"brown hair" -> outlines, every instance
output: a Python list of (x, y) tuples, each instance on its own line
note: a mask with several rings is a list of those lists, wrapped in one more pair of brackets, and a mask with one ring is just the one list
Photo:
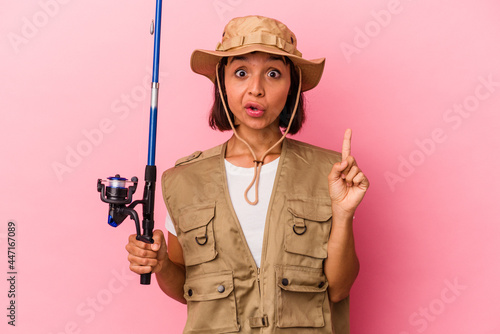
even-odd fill
[[(287, 129), (295, 105), (295, 101), (299, 84), (299, 75), (293, 63), (288, 57), (284, 57), (286, 62), (290, 67), (291, 82), (290, 89), (285, 106), (279, 117), (279, 124), (280, 128)], [(222, 131), (232, 130), (226, 115), (219, 91), (217, 83), (214, 84), (214, 100), (209, 117), (209, 124), (212, 129)], [(289, 130), (289, 134), (296, 134), (301, 128), (305, 120), (304, 99), (302, 91), (299, 96), (299, 101), (295, 115)], [(218, 73), (226, 104), (228, 105), (225, 89), (224, 74), (225, 67), (227, 64), (227, 57), (223, 57), (220, 62)], [(234, 125), (234, 116), (231, 110), (228, 111)]]

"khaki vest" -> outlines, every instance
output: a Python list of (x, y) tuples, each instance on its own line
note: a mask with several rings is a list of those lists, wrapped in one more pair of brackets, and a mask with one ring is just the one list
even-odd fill
[(333, 164), (341, 160), (341, 154), (287, 138), (284, 142), (267, 214), (260, 269), (254, 261), (230, 201), (224, 164), (226, 143), (203, 152), (197, 152), (178, 161), (175, 167), (163, 172), (162, 183), (164, 200), (174, 223), (179, 241), (182, 247), (186, 269), (184, 293), (188, 308), (188, 315), (184, 333), (325, 333), (349, 334), (349, 297), (336, 304), (330, 303), (327, 291), (328, 283), (323, 270), (323, 262), (327, 255), (327, 244), (331, 228), (332, 215), (327, 178)]

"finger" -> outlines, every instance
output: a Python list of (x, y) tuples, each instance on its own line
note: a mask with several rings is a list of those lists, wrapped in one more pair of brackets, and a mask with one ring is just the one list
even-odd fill
[(346, 160), (349, 155), (351, 155), (351, 146), (352, 130), (350, 129), (346, 129), (344, 136), (344, 138), (342, 148), (342, 160)]
[(135, 245), (137, 247), (145, 249), (150, 249), (150, 244), (148, 244), (140, 240), (137, 240), (137, 234), (133, 234), (129, 236), (129, 244)]
[(165, 241), (163, 233), (161, 230), (156, 230), (154, 231), (153, 232), (153, 244), (146, 243), (136, 238), (137, 235), (135, 234), (129, 236), (129, 244), (133, 244), (140, 248), (146, 249), (150, 249), (156, 251), (158, 251), (162, 245), (163, 244), (165, 244)]
[(151, 249), (155, 251), (157, 251), (161, 248), (164, 243), (165, 245), (165, 240), (163, 232), (160, 230), (155, 230), (153, 233), (153, 238), (154, 242), (151, 246)]
[(347, 174), (345, 178), (345, 180), (349, 186), (352, 185), (354, 177), (360, 172), (360, 171), (359, 167), (353, 165)]
[(367, 177), (361, 172), (353, 179), (353, 183), (360, 188), (365, 190), (365, 191), (367, 190), (369, 186), (369, 182)]
[(160, 261), (156, 260), (149, 260), (145, 261), (145, 259), (137, 259), (137, 263), (135, 260), (130, 262), (129, 268), (134, 272), (140, 274), (155, 273), (160, 271), (162, 267), (160, 264)]
[(154, 258), (148, 258), (140, 257), (130, 254), (128, 256), (128, 261), (129, 261), (131, 265), (145, 266), (149, 266), (153, 267), (157, 265), (158, 264), (158, 260)]
[(352, 181), (353, 185), (357, 186), (361, 184), (366, 178), (364, 174), (360, 171), (355, 175), (355, 176)]
[(129, 267), (132, 272), (139, 274), (145, 274), (152, 273), (153, 269), (151, 266), (143, 266), (132, 264), (131, 263)]
[(350, 171), (353, 166), (357, 166), (357, 164), (353, 156), (348, 156), (344, 161), (348, 162), (347, 163), (346, 167), (342, 170), (341, 176), (344, 180)]
[[(128, 252), (133, 255), (138, 257), (145, 258), (156, 258), (157, 256), (157, 252), (149, 249), (138, 247), (138, 246), (131, 243), (128, 243), (125, 248)], [(149, 247), (149, 244), (144, 244), (145, 247)]]
[(328, 176), (328, 178), (330, 182), (334, 182), (341, 178), (342, 171), (346, 169), (348, 165), (348, 162), (344, 160), (345, 161), (338, 162), (333, 165), (330, 173)]

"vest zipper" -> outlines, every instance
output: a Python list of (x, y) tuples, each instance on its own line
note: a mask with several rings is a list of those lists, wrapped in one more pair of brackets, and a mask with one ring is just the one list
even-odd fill
[(257, 267), (257, 280), (259, 291), (259, 295), (261, 298), (261, 293), (260, 278), (260, 269), (261, 268)]

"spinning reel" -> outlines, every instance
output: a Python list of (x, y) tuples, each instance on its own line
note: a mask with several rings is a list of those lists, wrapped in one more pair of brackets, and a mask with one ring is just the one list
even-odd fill
[[(109, 204), (108, 224), (113, 227), (118, 227), (128, 216), (135, 222), (137, 238), (135, 239), (151, 244), (155, 241), (153, 240), (154, 216), (154, 199), (156, 175), (156, 166), (148, 166), (146, 168), (145, 185), (143, 199), (132, 202), (132, 198), (137, 188), (138, 178), (134, 176), (130, 181), (117, 174), (113, 177), (108, 177), (106, 180), (98, 179), (97, 184), (97, 191), (100, 192), (100, 197), (102, 201)], [(143, 222), (142, 220), (143, 233), (141, 234), (139, 218), (137, 211), (134, 208), (139, 204), (143, 205)], [(141, 274), (141, 284), (150, 284), (151, 273), (147, 274)]]

